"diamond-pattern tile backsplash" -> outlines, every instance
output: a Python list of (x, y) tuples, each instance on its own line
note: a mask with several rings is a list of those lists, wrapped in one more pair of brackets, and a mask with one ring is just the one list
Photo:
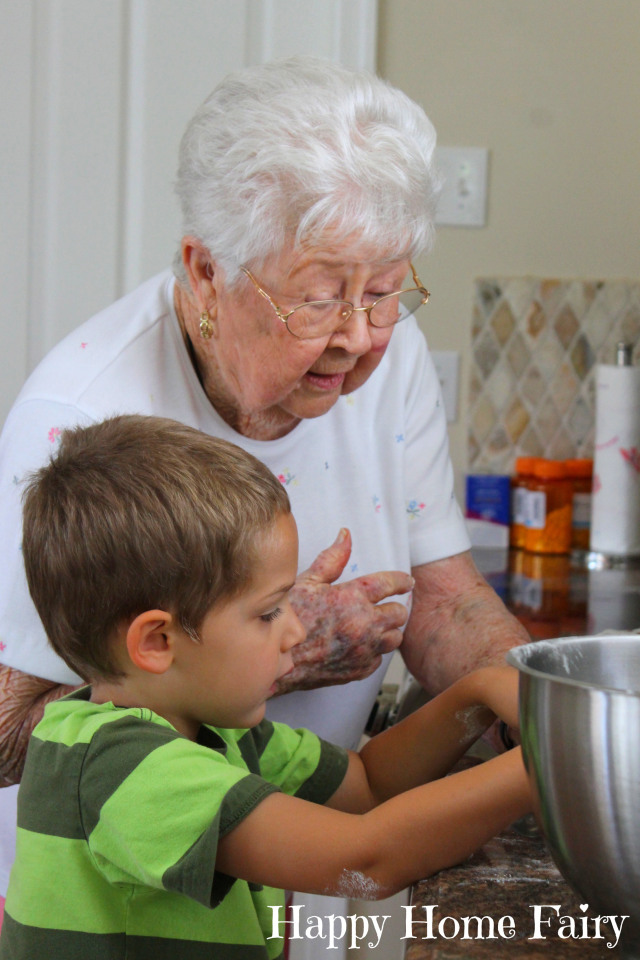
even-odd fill
[(470, 473), (511, 473), (517, 455), (545, 456), (556, 459), (593, 456), (595, 363), (615, 363), (616, 345), (620, 340), (632, 344), (634, 363), (640, 362), (640, 281), (598, 281), (527, 278), (483, 278), (476, 280), (473, 306), (472, 357), (469, 398), (468, 455)]

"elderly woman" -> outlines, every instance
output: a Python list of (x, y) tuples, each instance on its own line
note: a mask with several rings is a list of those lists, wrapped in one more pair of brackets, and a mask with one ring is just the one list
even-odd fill
[(295, 590), (295, 605), (310, 635), (296, 651), (297, 667), (271, 705), (271, 716), (310, 727), (329, 739), (352, 746), (359, 738), (383, 676), (383, 655), (399, 646), (411, 673), (434, 692), (474, 666), (500, 659), (504, 651), (527, 637), (472, 565), (463, 521), (455, 501), (438, 380), (413, 314), (424, 307), (429, 295), (411, 261), (431, 244), (437, 183), (431, 164), (436, 134), (421, 108), (385, 82), (312, 59), (296, 58), (245, 71), (224, 80), (193, 117), (182, 140), (177, 185), (183, 213), (183, 235), (173, 272), (160, 274), (74, 331), (49, 354), (27, 382), (5, 425), (1, 443), (0, 541), (3, 545), (0, 591), (2, 777), (6, 783), (19, 780), (25, 738), (48, 700), (80, 682), (50, 650), (27, 591), (21, 557), (21, 480), (44, 461), (65, 426), (96, 421), (120, 411), (168, 416), (239, 444), (262, 459), (287, 487), (300, 531), (302, 572)]

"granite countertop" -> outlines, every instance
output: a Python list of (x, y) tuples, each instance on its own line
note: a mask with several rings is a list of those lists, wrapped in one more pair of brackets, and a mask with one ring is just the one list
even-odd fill
[[(489, 842), (466, 862), (414, 885), (411, 898), (414, 940), (407, 940), (405, 960), (498, 960), (540, 958), (592, 960), (621, 957), (620, 948), (607, 948), (607, 943), (617, 940), (608, 925), (600, 927), (605, 939), (595, 939), (596, 930), (592, 918), (586, 929), (590, 939), (581, 938), (584, 931), (582, 918), (592, 916), (580, 909), (579, 899), (557, 870), (540, 836), (523, 836), (511, 828)], [(476, 920), (468, 923), (468, 936), (465, 940), (464, 917), (491, 917), (493, 932), (487, 918), (479, 932)], [(569, 938), (571, 923), (566, 917), (574, 918), (576, 939)], [(559, 905), (559, 913), (543, 905)], [(432, 915), (431, 927), (417, 921), (426, 921)], [(420, 939), (431, 932), (436, 939)]]
[[(617, 939), (608, 925), (601, 925), (598, 939), (592, 911), (580, 909), (580, 899), (559, 873), (531, 816), (492, 840), (464, 863), (414, 885), (411, 898), (414, 939), (407, 939), (405, 960), (499, 960), (511, 958), (578, 958), (615, 958), (623, 955), (620, 948), (606, 946)], [(531, 634), (532, 639), (591, 634), (607, 630), (631, 631), (640, 628), (640, 570), (590, 570), (568, 559), (530, 558), (514, 551), (479, 553), (474, 550), (474, 557), (484, 575)], [(467, 936), (465, 940), (465, 917), (486, 917), (480, 932), (475, 921), (467, 921)], [(546, 904), (559, 905), (559, 912), (542, 906)], [(570, 937), (572, 920), (576, 937)], [(491, 921), (494, 937), (489, 939)], [(431, 933), (434, 939), (422, 939)]]

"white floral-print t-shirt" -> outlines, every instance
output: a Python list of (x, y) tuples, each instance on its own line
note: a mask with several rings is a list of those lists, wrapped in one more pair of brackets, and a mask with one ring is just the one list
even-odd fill
[[(65, 427), (94, 422), (122, 412), (167, 416), (238, 444), (265, 462), (287, 488), (300, 534), (300, 570), (304, 570), (345, 526), (351, 530), (354, 548), (342, 580), (381, 570), (403, 570), (467, 550), (469, 543), (460, 511), (454, 497), (446, 427), (439, 382), (423, 336), (412, 317), (398, 325), (378, 369), (360, 389), (340, 399), (325, 416), (303, 421), (286, 437), (265, 443), (240, 436), (219, 417), (205, 395), (185, 349), (173, 305), (174, 277), (168, 271), (155, 277), (72, 332), (50, 352), (27, 381), (6, 422), (0, 441), (0, 542), (4, 548), (0, 574), (0, 662), (53, 681), (80, 682), (50, 648), (27, 589), (21, 553), (21, 496), (24, 478), (46, 461)], [(362, 733), (385, 669), (384, 665), (367, 680), (287, 695), (269, 704), (269, 717), (297, 726), (304, 725), (330, 741), (353, 748)]]

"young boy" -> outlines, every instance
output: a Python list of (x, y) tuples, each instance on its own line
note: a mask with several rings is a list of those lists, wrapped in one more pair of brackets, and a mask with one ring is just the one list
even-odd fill
[(265, 721), (265, 704), (279, 679), (292, 668), (292, 649), (305, 635), (288, 597), (297, 573), (297, 532), (284, 488), (259, 461), (232, 445), (168, 420), (125, 415), (93, 426), (65, 432), (54, 460), (31, 478), (25, 497), (23, 550), (30, 590), (54, 649), (90, 684), (49, 705), (32, 738), (20, 791), (18, 845), (0, 942), (1, 960), (123, 959), (278, 958), (283, 944), (271, 934), (284, 887), (303, 892), (383, 897), (463, 857), (531, 807), (519, 748), (472, 769), (439, 780), (496, 716), (517, 725), (517, 681), (512, 668), (489, 668), (470, 674), (409, 718), (368, 742), (358, 756), (320, 741), (314, 734)]

